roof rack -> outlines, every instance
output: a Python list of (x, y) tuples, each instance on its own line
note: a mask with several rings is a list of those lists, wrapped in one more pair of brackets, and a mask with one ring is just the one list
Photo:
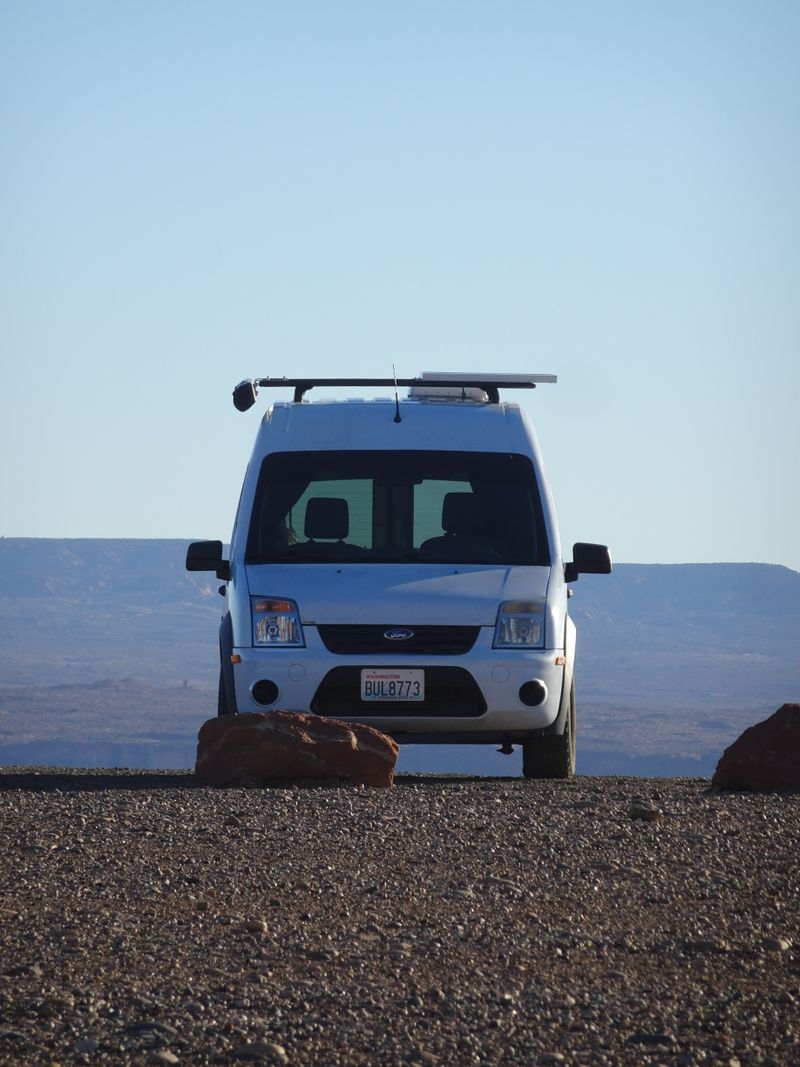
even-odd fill
[(499, 389), (533, 389), (538, 384), (551, 384), (557, 382), (557, 376), (550, 374), (490, 374), (448, 373), (427, 374), (413, 378), (267, 378), (247, 379), (239, 383), (233, 391), (234, 406), (240, 411), (246, 411), (254, 405), (258, 390), (262, 388), (294, 388), (294, 403), (300, 403), (307, 392), (316, 386), (329, 387), (347, 386), (441, 388), (456, 389), (460, 387), (465, 393), (467, 389), (480, 389), (485, 392), (489, 403), (499, 404)]

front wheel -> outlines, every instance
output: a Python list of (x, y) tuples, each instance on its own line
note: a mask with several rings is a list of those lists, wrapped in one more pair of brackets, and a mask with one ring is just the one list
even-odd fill
[(568, 779), (574, 776), (576, 764), (576, 711), (574, 681), (571, 686), (569, 707), (563, 733), (555, 735), (545, 735), (527, 740), (522, 742), (523, 767), (523, 777), (531, 779)]
[(229, 716), (236, 715), (238, 711), (235, 700), (235, 692), (233, 695), (233, 703), (228, 697), (223, 670), (221, 668), (219, 677), (218, 698), (218, 716)]
[(219, 634), (220, 669), (218, 695), (218, 716), (232, 716), (238, 713), (233, 675), (233, 669), (231, 661), (232, 643), (232, 627), (230, 614), (226, 614), (221, 622)]

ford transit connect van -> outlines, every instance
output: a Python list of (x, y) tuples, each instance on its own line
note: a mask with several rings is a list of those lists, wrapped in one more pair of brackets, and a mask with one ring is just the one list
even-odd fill
[[(576, 543), (569, 563), (563, 559), (549, 485), (534, 433), (519, 405), (500, 401), (500, 391), (531, 388), (556, 379), (549, 375), (427, 374), (415, 379), (258, 379), (237, 385), (233, 401), (241, 411), (253, 406), (259, 389), (293, 388), (293, 398), (273, 403), (262, 418), (247, 471), (227, 557), (220, 541), (195, 542), (188, 547), (186, 569), (214, 571), (228, 600), (220, 628), (220, 715), (281, 708), (371, 724), (402, 742), (495, 743), (506, 753), (521, 745), (525, 777), (568, 778), (575, 768), (575, 627), (568, 614), (569, 585), (583, 572), (608, 573), (612, 567), (606, 546)], [(388, 386), (386, 399), (307, 400), (306, 393), (318, 386)]]

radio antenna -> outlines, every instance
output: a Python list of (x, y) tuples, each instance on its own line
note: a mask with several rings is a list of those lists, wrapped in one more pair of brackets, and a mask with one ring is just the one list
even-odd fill
[(400, 409), (398, 391), (398, 385), (395, 365), (394, 362), (392, 366), (395, 391), (395, 396), (396, 410), (394, 418), (394, 423), (400, 423), (401, 421)]

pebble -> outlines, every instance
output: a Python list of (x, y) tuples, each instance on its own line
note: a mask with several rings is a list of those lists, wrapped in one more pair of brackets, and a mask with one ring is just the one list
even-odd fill
[(127, 1033), (134, 1035), (149, 1037), (172, 1038), (178, 1036), (178, 1032), (175, 1028), (168, 1024), (157, 1020), (145, 1020), (129, 1025), (126, 1029)]
[(246, 932), (260, 933), (264, 934), (268, 932), (268, 927), (267, 923), (264, 919), (256, 917), (251, 917), (244, 920), (242, 927)]
[(783, 952), (787, 951), (792, 947), (791, 942), (783, 938), (768, 937), (761, 942), (761, 947), (768, 952)]
[(700, 953), (724, 953), (730, 951), (730, 946), (728, 942), (721, 939), (699, 939), (684, 942), (684, 948), (690, 951)]
[(627, 1043), (634, 1044), (660, 1046), (666, 1046), (675, 1045), (676, 1039), (672, 1034), (660, 1032), (639, 1032), (628, 1037)]
[(630, 816), (632, 820), (640, 820), (648, 822), (655, 822), (661, 819), (663, 814), (660, 808), (654, 805), (639, 799), (635, 799), (631, 802), (630, 811)]
[(287, 1064), (289, 1060), (284, 1047), (276, 1043), (266, 1042), (255, 1042), (244, 1045), (231, 1053), (235, 1059), (244, 1061), (263, 1062), (279, 1064)]

